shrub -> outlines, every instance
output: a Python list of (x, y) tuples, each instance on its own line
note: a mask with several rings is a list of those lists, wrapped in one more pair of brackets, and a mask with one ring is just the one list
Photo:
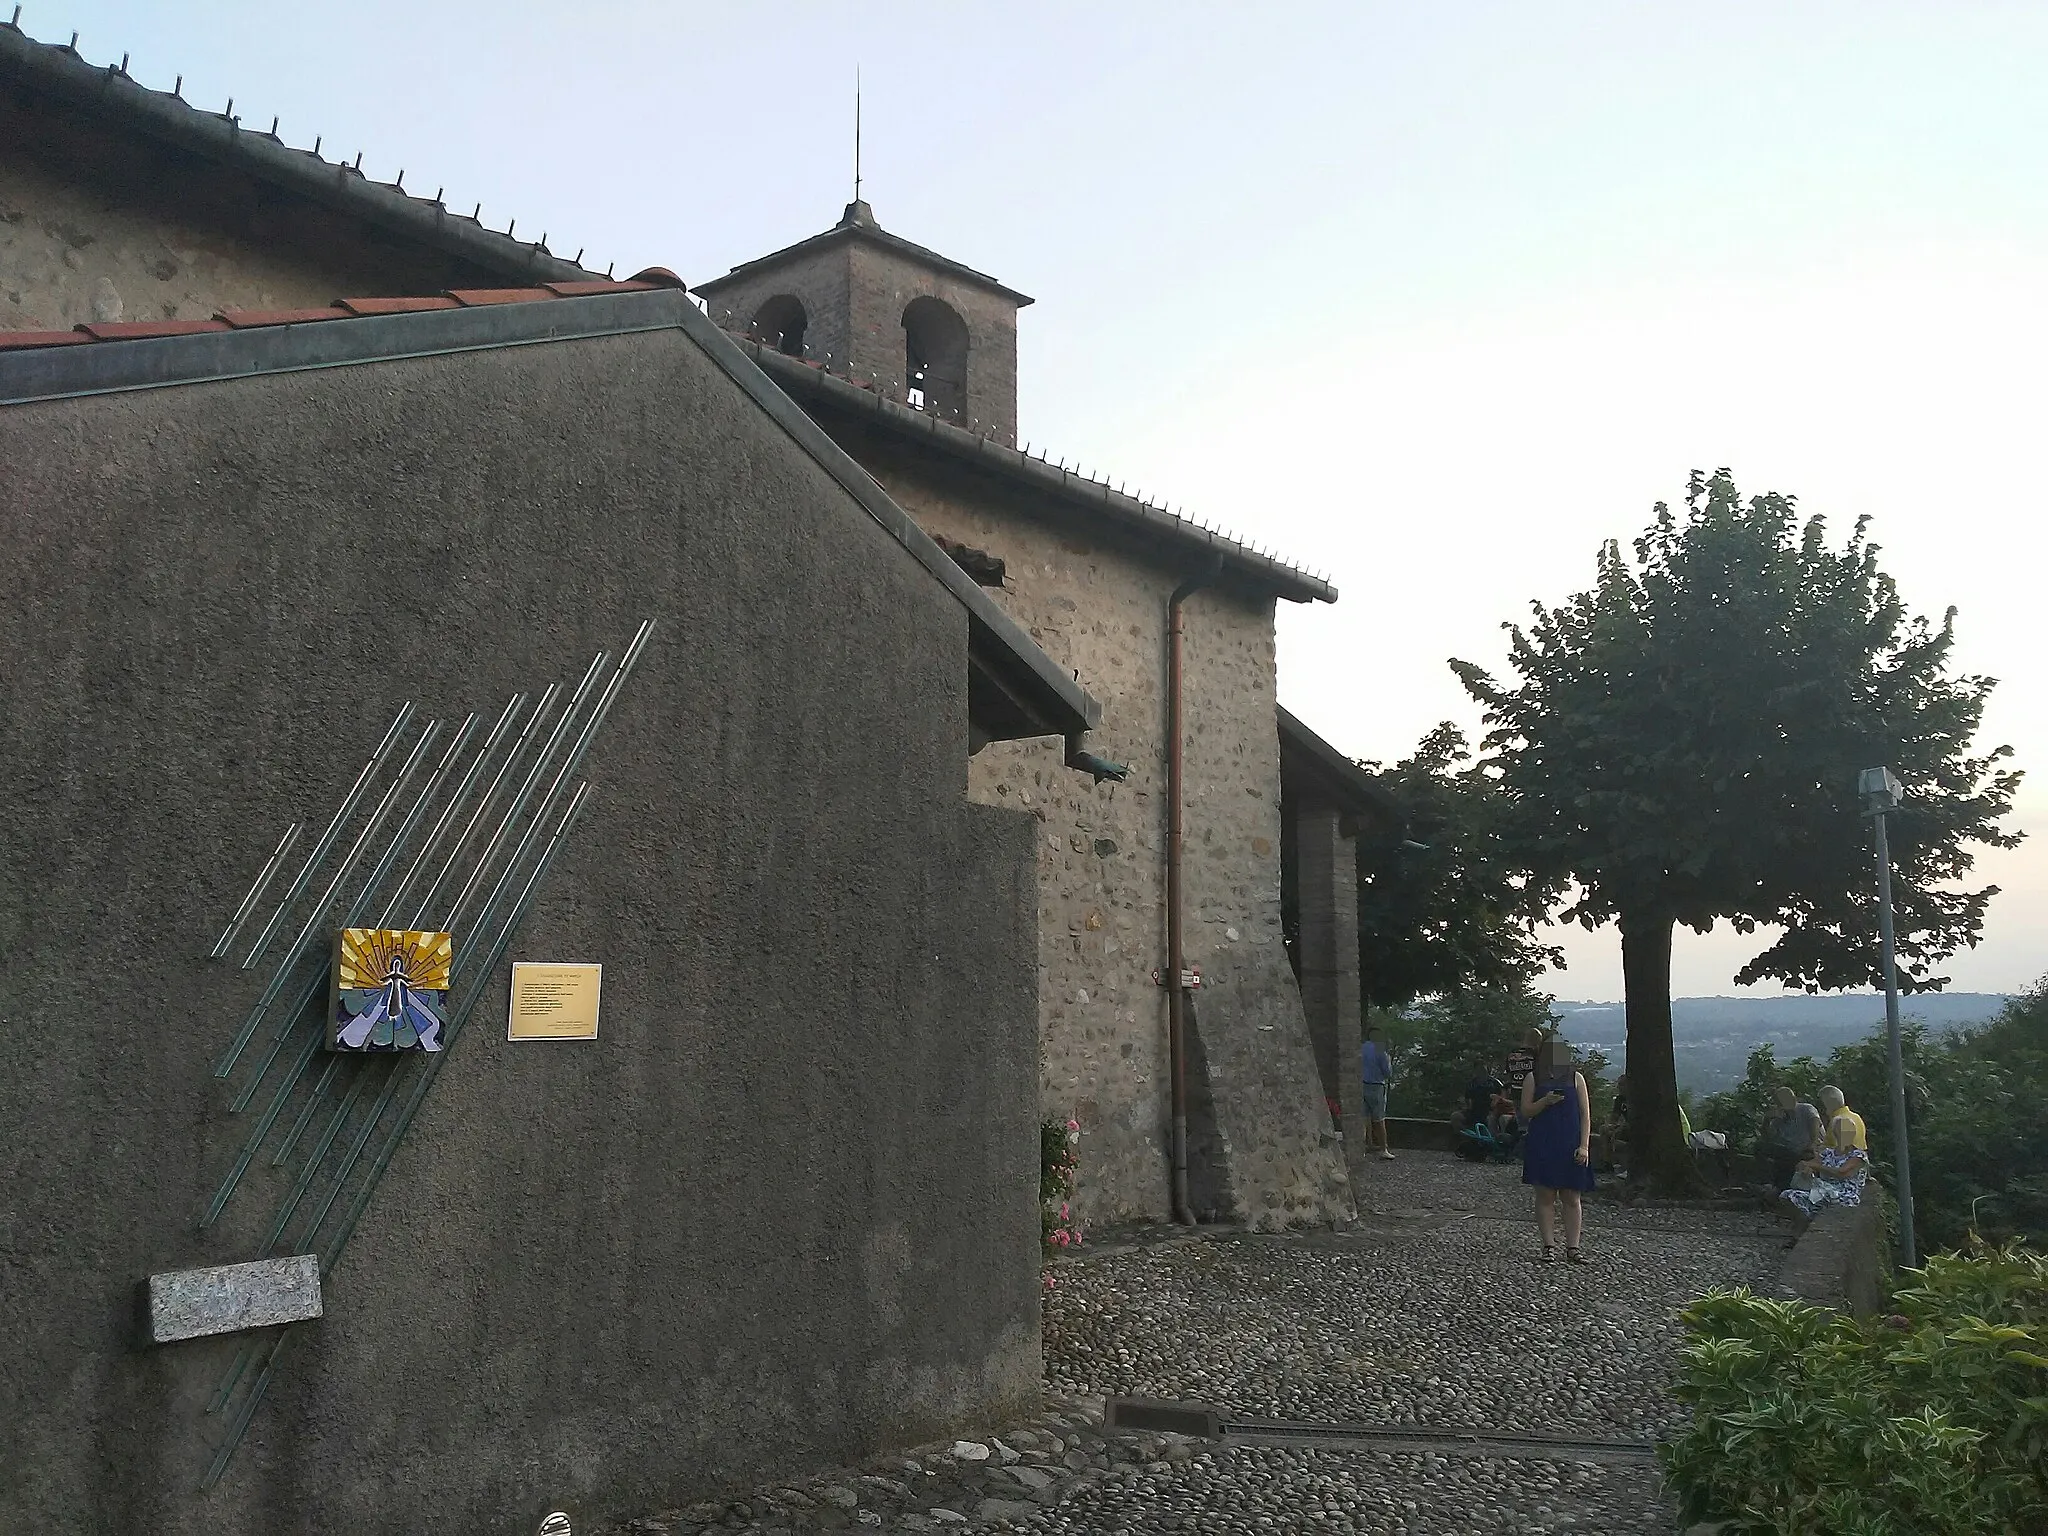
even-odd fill
[[(1069, 1119), (1047, 1119), (1041, 1123), (1041, 1241), (1043, 1258), (1048, 1267), (1056, 1254), (1081, 1242), (1081, 1227), (1072, 1219), (1071, 1204), (1077, 1166), (1079, 1122)], [(1052, 1285), (1049, 1271), (1045, 1283)]]
[(1667, 1475), (1689, 1520), (1718, 1519), (1756, 1536), (1947, 1536), (2042, 1536), (2048, 1529), (2048, 1260), (2015, 1242), (1995, 1249), (1978, 1240), (1966, 1253), (1932, 1258), (1893, 1299), (1893, 1315), (1863, 1321), (1801, 1302), (1773, 1301), (1742, 1291), (1711, 1293), (1680, 1312), (1689, 1337), (1680, 1350), (1675, 1394), (1693, 1407), (1693, 1425), (1661, 1451)]

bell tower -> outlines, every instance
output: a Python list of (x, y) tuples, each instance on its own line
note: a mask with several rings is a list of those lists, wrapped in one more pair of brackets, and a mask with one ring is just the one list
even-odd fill
[(987, 275), (882, 229), (867, 201), (855, 199), (832, 228), (696, 286), (712, 318), (724, 328), (874, 386), (895, 399), (968, 430), (1013, 445), (1016, 439), (1017, 313), (1033, 300)]

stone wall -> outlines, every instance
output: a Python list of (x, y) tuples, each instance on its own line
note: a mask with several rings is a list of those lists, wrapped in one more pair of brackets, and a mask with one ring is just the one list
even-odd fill
[(817, 250), (796, 253), (759, 271), (710, 281), (705, 297), (711, 317), (732, 329), (747, 331), (764, 302), (782, 293), (797, 297), (807, 309), (806, 355), (881, 387), (893, 399), (906, 398), (905, 308), (920, 296), (941, 300), (961, 318), (968, 330), (965, 419), (959, 424), (1014, 445), (1017, 419), (1017, 305), (996, 292), (904, 256), (878, 243), (854, 237), (838, 239)]
[[(712, 280), (713, 291), (704, 295), (708, 315), (723, 328), (739, 333), (753, 334), (767, 346), (782, 346), (776, 335), (754, 332), (755, 318), (766, 301), (785, 294), (794, 297), (804, 306), (806, 321), (804, 355), (823, 361), (829, 354), (835, 367), (844, 367), (851, 329), (849, 314), (849, 265), (844, 245), (834, 244), (821, 249), (795, 254), (767, 269), (739, 277)], [(900, 375), (902, 361), (899, 354), (897, 366)]]
[[(966, 801), (967, 616), (910, 552), (675, 329), (93, 396), (0, 409), (0, 780), (12, 785), (0, 880), (0, 1531), (230, 1536), (532, 1532), (549, 1508), (572, 1509), (578, 1531), (1027, 1412), (1040, 1386), (1036, 1201), (1036, 821)], [(510, 957), (604, 964), (602, 1033), (590, 1044), (508, 1044), (500, 971), (327, 1282), (325, 1317), (299, 1325), (221, 1487), (197, 1489), (225, 1427), (204, 1409), (241, 1341), (215, 1337), (153, 1348), (137, 1339), (135, 1294), (146, 1275), (255, 1257), (297, 1167), (258, 1157), (218, 1225), (196, 1229), (256, 1113), (234, 1114), (212, 1064), (268, 976), (202, 958), (288, 821), (324, 822), (402, 699), (443, 720), (579, 672), (651, 615), (659, 627), (585, 768), (597, 791)], [(109, 359), (254, 350), (309, 333), (251, 332), (110, 345)], [(310, 328), (430, 332), (433, 314)]]
[(931, 269), (881, 246), (860, 242), (850, 248), (850, 363), (855, 374), (870, 378), (896, 398), (904, 399), (906, 358), (903, 316), (908, 304), (920, 297), (934, 298), (950, 307), (965, 323), (969, 337), (963, 427), (1014, 445), (1017, 426), (1018, 317), (1015, 302), (976, 284)]
[(1797, 1240), (1785, 1261), (1779, 1279), (1780, 1294), (1868, 1316), (1882, 1308), (1890, 1286), (1891, 1270), (1888, 1222), (1890, 1199), (1886, 1191), (1871, 1181), (1858, 1207), (1824, 1207)]
[[(1112, 531), (1053, 521), (1046, 502), (812, 403), (810, 408), (926, 530), (1002, 557), (1008, 576), (997, 600), (1057, 662), (1075, 671), (1105, 709), (1090, 749), (1131, 769), (1127, 782), (1098, 784), (1063, 765), (1061, 742), (992, 743), (971, 760), (968, 792), (980, 801), (1026, 809), (1037, 821), (1040, 886), (1041, 1095), (1047, 1114), (1073, 1114), (1083, 1126), (1078, 1214), (1087, 1222), (1169, 1216), (1170, 1100), (1166, 995), (1153, 977), (1164, 965), (1166, 600), (1184, 574)], [(1193, 1007), (1190, 1179), (1197, 1209), (1262, 1225), (1334, 1219), (1350, 1209), (1349, 1184), (1329, 1126), (1298, 990), (1281, 941), (1279, 780), (1272, 599), (1212, 588), (1186, 603), (1186, 958), (1204, 977)]]
[(384, 239), (353, 221), (177, 150), (138, 139), (115, 140), (86, 122), (47, 112), (38, 103), (0, 95), (0, 329), (61, 329), (88, 322), (205, 319), (224, 307), (279, 308), (324, 305), (339, 297), (432, 294), (450, 287), (502, 285), (506, 280), (414, 244)]

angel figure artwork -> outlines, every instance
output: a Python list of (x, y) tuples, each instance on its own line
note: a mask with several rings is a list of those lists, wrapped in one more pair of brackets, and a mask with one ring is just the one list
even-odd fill
[(432, 1053), (441, 1050), (452, 952), (451, 934), (443, 932), (349, 928), (337, 936), (327, 1043), (330, 1050), (353, 1052), (422, 1051)]

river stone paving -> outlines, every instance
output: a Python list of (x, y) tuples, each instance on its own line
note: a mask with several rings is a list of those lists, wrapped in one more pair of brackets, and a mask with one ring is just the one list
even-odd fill
[(1728, 1210), (1627, 1207), (1607, 1196), (1590, 1204), (1586, 1266), (1537, 1265), (1533, 1220), (1516, 1168), (1469, 1166), (1445, 1154), (1410, 1153), (1371, 1166), (1359, 1221), (1346, 1228), (1275, 1236), (1157, 1228), (1098, 1234), (1061, 1265), (1046, 1310), (1047, 1410), (1032, 1422), (628, 1524), (635, 1536), (731, 1533), (1019, 1531), (1052, 1536), (1369, 1532), (1392, 1536), (1505, 1536), (1526, 1531), (1625, 1536), (1676, 1530), (1653, 1466), (1581, 1453), (1507, 1457), (1440, 1445), (1281, 1445), (1102, 1429), (1104, 1394), (1203, 1401), (1231, 1417), (1638, 1440), (1670, 1431), (1681, 1415), (1663, 1389), (1677, 1335), (1672, 1310), (1709, 1286), (1772, 1283), (1787, 1234), (1764, 1215)]
[(1063, 1268), (1046, 1315), (1047, 1383), (1057, 1391), (1200, 1401), (1239, 1417), (1526, 1432), (1605, 1438), (1643, 1438), (1670, 1429), (1680, 1412), (1664, 1389), (1678, 1335), (1674, 1310), (1713, 1285), (1770, 1285), (1782, 1261), (1784, 1236), (1756, 1212), (1656, 1212), (1599, 1202), (1589, 1207), (1585, 1265), (1540, 1264), (1530, 1199), (1511, 1167), (1473, 1167), (1445, 1154), (1409, 1154), (1394, 1163), (1376, 1163), (1361, 1220), (1345, 1231), (1276, 1236), (1232, 1235), (1132, 1247)]

